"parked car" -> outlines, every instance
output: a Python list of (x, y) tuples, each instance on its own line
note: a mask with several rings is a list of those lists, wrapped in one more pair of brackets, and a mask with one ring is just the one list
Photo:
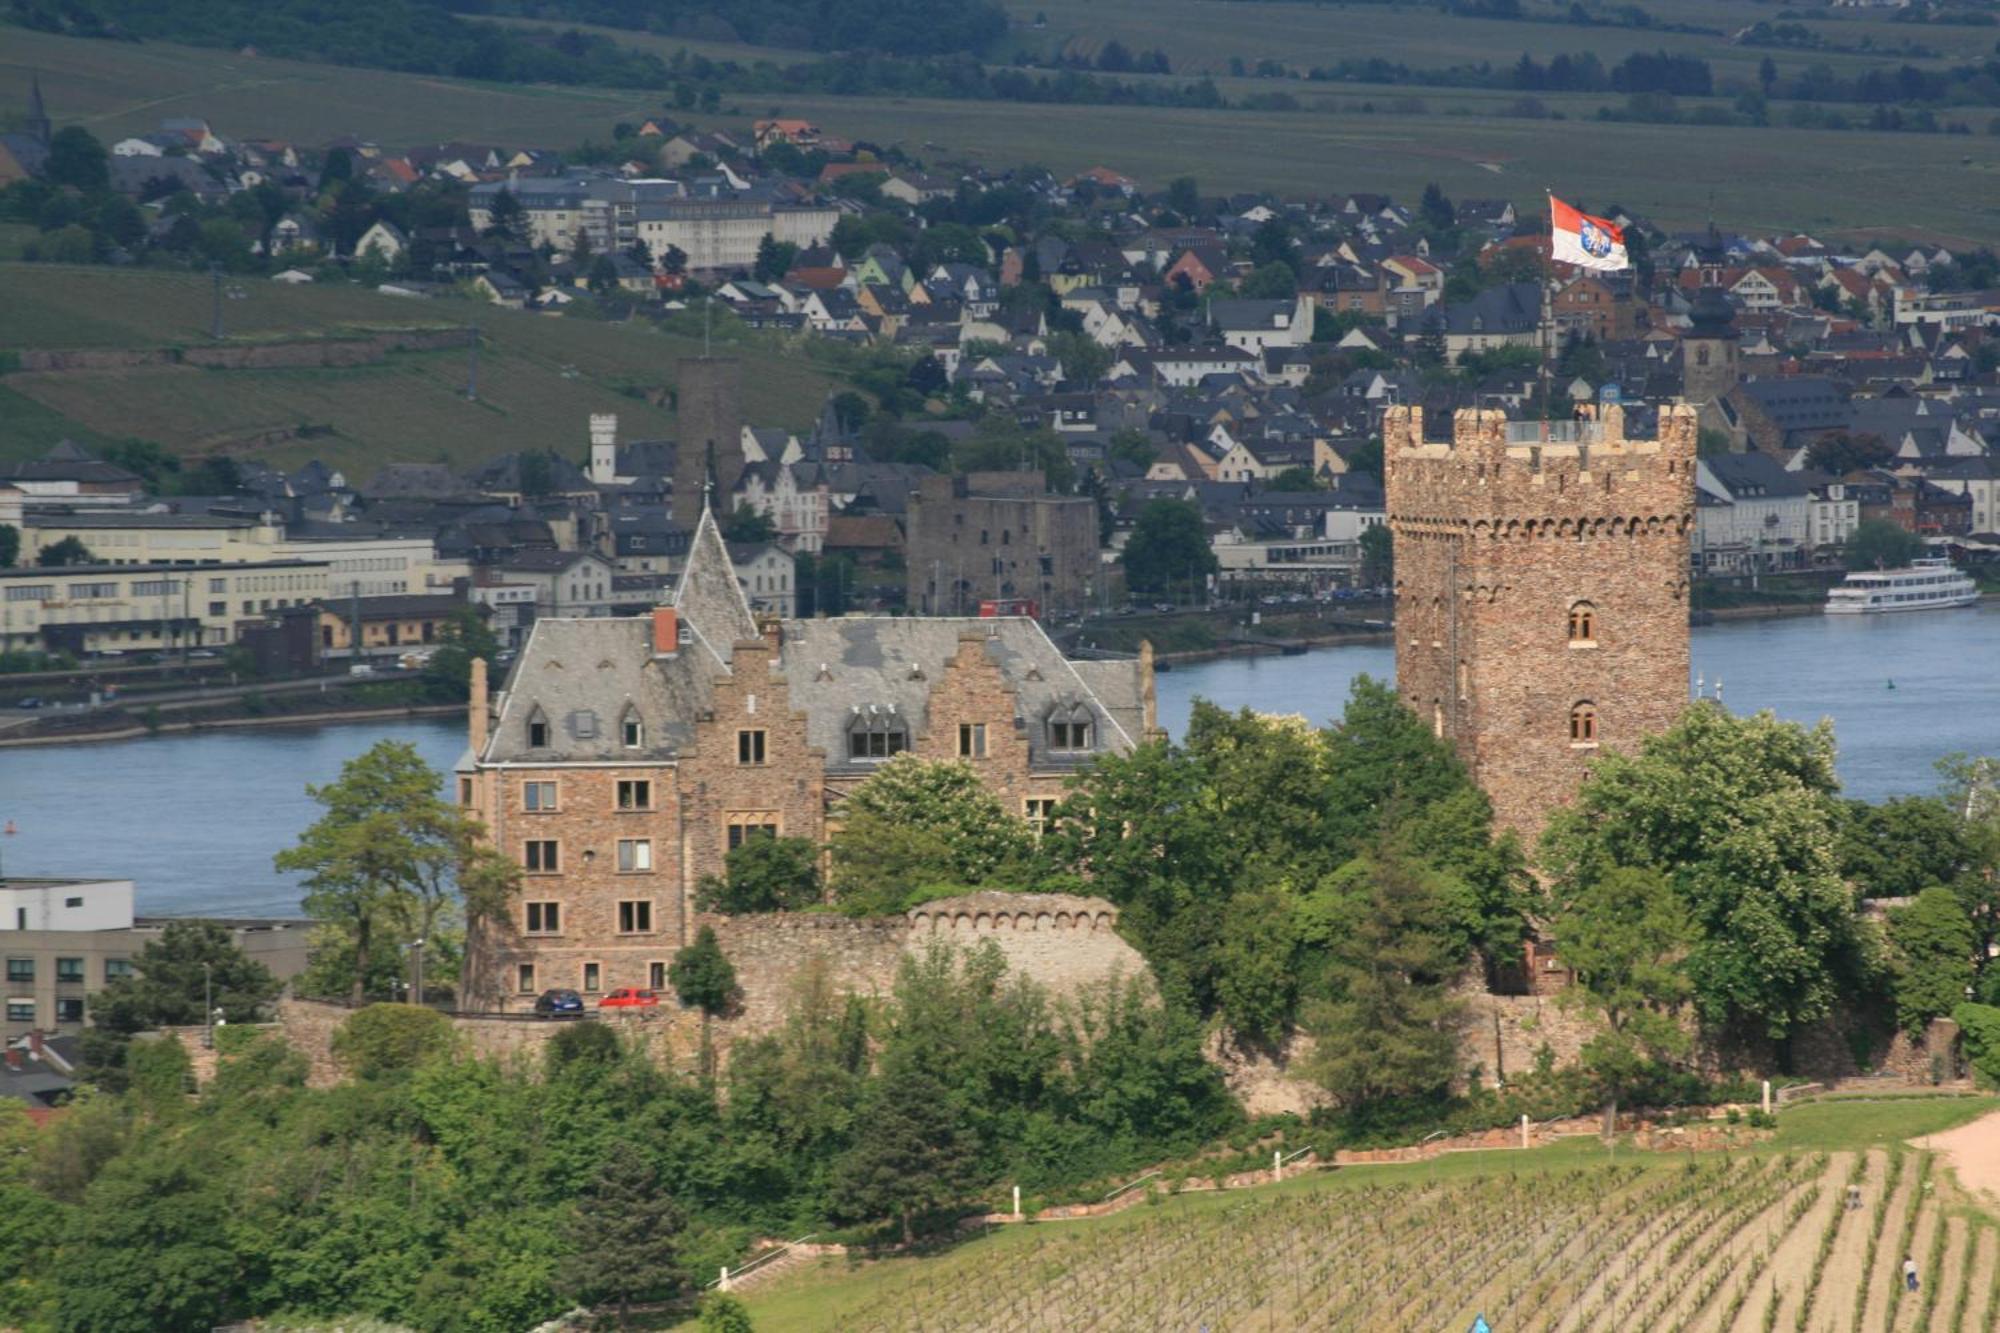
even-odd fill
[(351, 677), (369, 677), (375, 674), (374, 666), (367, 663), (355, 663), (350, 666), (349, 673)]
[(1155, 602), (1152, 608), (1155, 612), (1163, 614), (1169, 614), (1175, 611), (1175, 604), (1171, 602)]
[(657, 1007), (660, 1003), (657, 993), (649, 989), (629, 988), (619, 988), (606, 995), (599, 1003), (599, 1009), (632, 1008), (644, 1008)]
[(40, 709), (43, 705), (42, 699), (36, 696), (27, 696), (18, 701), (16, 707), (20, 709)]
[(579, 994), (574, 989), (547, 989), (537, 997), (534, 1006), (534, 1013), (544, 1015), (577, 1014), (585, 1013), (585, 1006)]

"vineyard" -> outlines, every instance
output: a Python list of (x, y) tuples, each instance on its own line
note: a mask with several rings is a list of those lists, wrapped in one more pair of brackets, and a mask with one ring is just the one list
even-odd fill
[[(1374, 1176), (1357, 1185), (1331, 1178), (1292, 1189), (1168, 1199), (1110, 1221), (1012, 1229), (916, 1265), (877, 1264), (846, 1271), (839, 1260), (793, 1274), (753, 1301), (759, 1329), (828, 1328), (867, 1333), (952, 1333), (959, 1330), (1463, 1330), (1481, 1313), (1496, 1333), (1647, 1329), (1803, 1333), (1812, 1330), (1989, 1330), (2000, 1324), (2000, 1229), (1966, 1205), (1928, 1154), (1897, 1147), (1884, 1150), (1640, 1158), (1611, 1165), (1500, 1168), (1477, 1174)], [(1906, 1292), (1901, 1269), (1905, 1253), (1919, 1265), (1919, 1291)]]

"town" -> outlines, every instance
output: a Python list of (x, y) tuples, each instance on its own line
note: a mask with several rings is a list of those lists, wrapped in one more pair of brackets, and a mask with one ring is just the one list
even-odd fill
[[(0, 275), (46, 310), (58, 283), (172, 277), (203, 294), (199, 336), (15, 346), (1, 363), (0, 548), (0, 768), (33, 788), (59, 755), (341, 724), (366, 735), (332, 771), (277, 771), (312, 807), (271, 859), (298, 911), (146, 911), (147, 872), (51, 873), (5, 848), (0, 927), (6, 960), (0, 1207), (38, 1220), (0, 1231), (0, 1328), (192, 1328), (365, 1314), (385, 1328), (786, 1327), (1544, 1327), (1799, 1327), (1980, 1327), (1995, 1314), (1997, 1166), (1981, 1155), (2000, 1071), (2000, 795), (1991, 758), (1938, 752), (1935, 792), (1858, 800), (1836, 776), (1834, 730), (1727, 708), (1690, 647), (1698, 627), (1835, 610), (1865, 576), (1948, 568), (1968, 607), (2000, 590), (2000, 262), (1989, 247), (1657, 224), (1608, 200), (1205, 192), (1200, 182), (915, 156), (797, 116), (697, 127), (674, 102), (579, 145), (287, 143), (187, 114), (111, 142), (59, 119), (63, 85), (41, 78), (0, 144), (0, 218), (23, 239)], [(493, 353), (525, 327), (654, 338), (648, 370), (555, 425), (495, 413), (478, 449), (377, 441), (336, 399), (346, 371), (448, 363), (467, 413), (495, 391)], [(1339, 644), (1390, 650), (1393, 681), (1340, 677), (1308, 720), (1194, 697), (1169, 726), (1162, 684), (1213, 661), (1285, 659)], [(323, 419), (189, 437), (163, 409), (157, 439), (97, 428), (90, 401), (157, 376), (221, 397), (260, 376), (322, 395)], [(1359, 1199), (1450, 1252), (1448, 1281), (1363, 1240)], [(318, 326), (237, 326), (262, 291), (366, 300)], [(1543, 1238), (1512, 1248), (1461, 1218), (1495, 1201)], [(1051, 1275), (1019, 1288), (1005, 1275), (1047, 1245)], [(1382, 1290), (1357, 1278), (1341, 1246), (1380, 1260)], [(1300, 1281), (1252, 1281), (1262, 1251)]]

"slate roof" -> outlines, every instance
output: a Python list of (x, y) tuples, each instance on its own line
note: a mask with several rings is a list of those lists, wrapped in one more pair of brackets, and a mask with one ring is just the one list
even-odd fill
[(760, 637), (757, 624), (734, 571), (734, 566), (711, 510), (704, 504), (673, 601), (683, 617), (726, 666), (732, 643)]

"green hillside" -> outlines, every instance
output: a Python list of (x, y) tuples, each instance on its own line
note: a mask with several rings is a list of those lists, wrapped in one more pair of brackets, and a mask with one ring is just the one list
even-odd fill
[[(84, 441), (129, 437), (155, 440), (183, 453), (224, 452), (289, 466), (312, 456), (365, 475), (382, 462), (448, 460), (459, 464), (519, 448), (550, 447), (580, 455), (592, 412), (618, 412), (627, 439), (672, 435), (672, 412), (645, 401), (646, 391), (671, 389), (676, 359), (699, 352), (699, 343), (661, 334), (645, 324), (617, 325), (513, 312), (463, 299), (412, 300), (340, 286), (290, 286), (248, 277), (234, 280), (225, 308), (228, 343), (404, 330), (480, 328), (477, 402), (464, 398), (470, 359), (463, 350), (394, 352), (379, 364), (333, 369), (223, 370), (170, 366), (112, 370), (16, 371), (0, 378), (0, 459), (40, 452), (65, 435)], [(207, 345), (213, 288), (202, 275), (0, 264), (0, 352), (36, 348), (142, 348)], [(745, 413), (753, 422), (805, 426), (829, 390), (827, 379), (800, 359), (749, 349)], [(291, 433), (312, 426), (310, 436), (258, 443), (261, 436)]]

